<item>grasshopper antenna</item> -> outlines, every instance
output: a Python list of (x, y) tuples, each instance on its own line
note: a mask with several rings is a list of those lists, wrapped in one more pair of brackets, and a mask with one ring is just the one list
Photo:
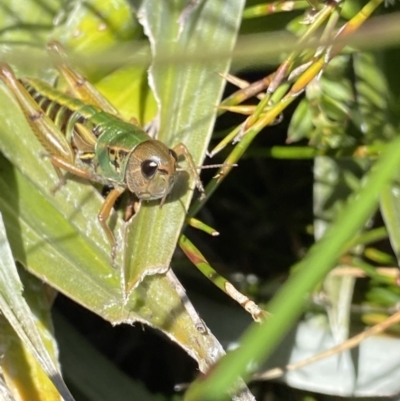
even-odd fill
[(214, 168), (229, 167), (237, 167), (238, 165), (239, 164), (234, 164), (225, 163), (221, 164), (216, 164), (201, 166), (195, 166), (196, 169), (210, 169)]
[[(224, 164), (216, 164), (201, 166), (191, 166), (189, 169), (192, 173), (195, 179), (196, 186), (198, 190), (200, 193), (200, 200), (201, 200), (205, 199), (206, 195), (205, 194), (205, 190), (199, 176), (197, 172), (197, 170), (226, 167), (236, 167), (237, 165), (238, 164), (233, 164), (225, 163), (227, 164), (222, 163)], [(183, 168), (177, 168), (176, 172), (177, 171), (187, 171), (187, 169)]]
[[(199, 170), (216, 168), (229, 167), (236, 167), (239, 165), (237, 164), (223, 163), (221, 164), (216, 164), (200, 166), (194, 166), (194, 169)], [(184, 168), (177, 168), (176, 171), (186, 171), (186, 169)]]

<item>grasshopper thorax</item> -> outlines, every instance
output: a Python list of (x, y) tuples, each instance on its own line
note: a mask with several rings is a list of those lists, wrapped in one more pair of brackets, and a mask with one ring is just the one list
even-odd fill
[(138, 198), (144, 200), (150, 200), (163, 198), (163, 201), (170, 191), (173, 185), (176, 171), (177, 157), (176, 153), (161, 142), (157, 140), (148, 140), (138, 145), (130, 155), (127, 163), (125, 175), (125, 181), (127, 186), (130, 191), (137, 195)]

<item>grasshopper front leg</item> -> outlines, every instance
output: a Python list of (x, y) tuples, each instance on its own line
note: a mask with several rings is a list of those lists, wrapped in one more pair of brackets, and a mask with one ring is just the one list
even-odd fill
[(110, 228), (107, 223), (107, 221), (110, 215), (112, 207), (113, 207), (118, 197), (125, 191), (125, 187), (114, 187), (109, 193), (104, 201), (102, 206), (98, 215), (98, 220), (103, 230), (104, 231), (111, 246), (112, 252), (112, 261), (115, 257), (115, 248), (116, 244), (115, 242), (115, 238)]
[(176, 153), (179, 158), (180, 155), (184, 156), (185, 159), (187, 163), (192, 176), (195, 180), (195, 184), (200, 193), (200, 199), (204, 199), (205, 195), (205, 191), (199, 175), (197, 171), (197, 168), (189, 151), (186, 146), (182, 143), (178, 143), (173, 149)]

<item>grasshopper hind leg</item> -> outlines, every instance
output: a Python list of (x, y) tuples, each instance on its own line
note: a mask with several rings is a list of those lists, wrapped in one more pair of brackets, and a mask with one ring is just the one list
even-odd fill
[(116, 108), (92, 85), (78, 72), (70, 67), (68, 63), (64, 48), (58, 41), (52, 41), (47, 44), (48, 49), (54, 60), (57, 68), (67, 83), (73, 95), (84, 102), (98, 107), (104, 111), (114, 115), (119, 116), (119, 114)]
[[(54, 195), (65, 185), (66, 185), (67, 180), (66, 179), (65, 174), (62, 173), (61, 169), (53, 165), (55, 171), (58, 177), (58, 181), (50, 191), (52, 195)], [(43, 156), (46, 157), (47, 155)]]
[(36, 137), (48, 153), (44, 156), (49, 159), (53, 165), (60, 182), (56, 187), (61, 187), (65, 179), (60, 169), (72, 172), (72, 173), (85, 178), (91, 178), (90, 174), (86, 171), (74, 165), (74, 159), (73, 150), (63, 134), (55, 124), (45, 113), (36, 102), (27, 90), (15, 76), (11, 68), (6, 63), (0, 63), (0, 79), (8, 88), (24, 113), (25, 117)]

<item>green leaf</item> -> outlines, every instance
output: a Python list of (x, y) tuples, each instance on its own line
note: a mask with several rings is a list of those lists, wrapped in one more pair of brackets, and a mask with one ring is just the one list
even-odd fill
[(360, 126), (360, 130), (366, 136), (366, 140), (370, 143), (381, 141), (385, 142), (396, 135), (394, 124), (396, 121), (390, 114), (391, 105), (390, 98), (390, 87), (380, 67), (380, 62), (378, 57), (371, 53), (366, 52), (354, 55), (354, 68), (356, 76), (355, 79), (357, 102), (355, 112), (356, 120)]
[(46, 40), (48, 33), (53, 27), (53, 21), (60, 8), (59, 0), (45, 0), (39, 1), (31, 0), (27, 0), (23, 2), (18, 2), (11, 0), (5, 0), (1, 2), (0, 11), (1, 40), (9, 43), (28, 44), (36, 46)]
[[(65, 400), (74, 401), (62, 378), (59, 366), (56, 360), (56, 346), (51, 331), (48, 313), (46, 317), (38, 303), (38, 296), (43, 295), (43, 291), (37, 292), (32, 280), (27, 279), (24, 296), (28, 298), (36, 313), (34, 315), (22, 293), (22, 285), (12, 255), (8, 242), (2, 217), (0, 213), (0, 308), (2, 313), (15, 332), (13, 332), (2, 317), (1, 324), (1, 342), (5, 350), (2, 360), (2, 370), (11, 390), (18, 397), (37, 391), (49, 392), (52, 399), (59, 399), (53, 388), (43, 374), (43, 370)], [(38, 398), (31, 397), (38, 400), (47, 400), (46, 396)], [(14, 337), (16, 333), (22, 344)], [(27, 351), (31, 355), (24, 355)], [(25, 374), (30, 370), (30, 375)], [(33, 355), (37, 362), (32, 359)]]
[(400, 264), (400, 204), (399, 200), (400, 194), (399, 178), (398, 173), (396, 179), (391, 183), (385, 187), (384, 191), (382, 191), (380, 202), (380, 207), (389, 235), (390, 240), (392, 247), (397, 259), (398, 264)]
[(292, 117), (290, 123), (288, 130), (288, 142), (294, 142), (298, 141), (301, 139), (310, 137), (313, 129), (312, 118), (308, 100), (303, 98), (299, 104), (294, 112)]
[(111, 47), (124, 42), (138, 39), (143, 37), (142, 30), (140, 26), (137, 22), (128, 3), (124, 0), (103, 1), (101, 0), (87, 0), (83, 2), (77, 1), (71, 6), (69, 10), (60, 10), (58, 25), (53, 32), (53, 37), (60, 40), (69, 47), (73, 48), (82, 53), (99, 53)]

